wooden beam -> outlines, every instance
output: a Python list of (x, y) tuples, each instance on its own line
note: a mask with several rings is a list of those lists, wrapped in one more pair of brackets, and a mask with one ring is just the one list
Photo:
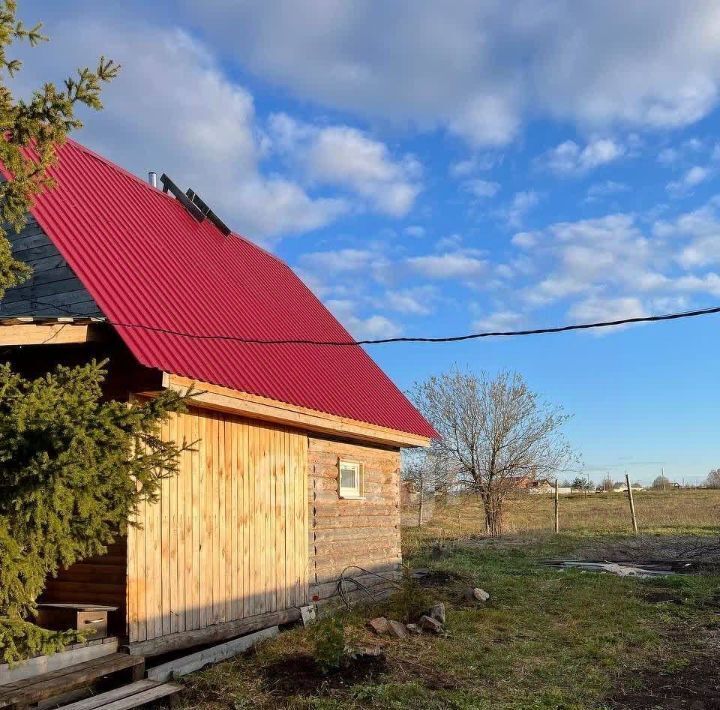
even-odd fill
[(43, 323), (41, 324), (16, 324), (8, 325), (0, 324), (0, 346), (47, 345), (72, 344), (84, 343), (97, 340), (99, 336), (98, 330), (90, 324), (56, 323)]
[(210, 644), (240, 636), (283, 624), (299, 621), (301, 617), (300, 609), (291, 608), (281, 611), (258, 615), (239, 620), (212, 625), (201, 629), (176, 633), (145, 641), (128, 644), (125, 648), (131, 655), (140, 655), (146, 657), (155, 656), (196, 646)]
[(191, 388), (199, 393), (192, 398), (194, 403), (202, 407), (295, 427), (303, 430), (396, 447), (428, 447), (431, 441), (429, 438), (326, 413), (274, 400), (203, 382), (197, 382), (190, 379), (169, 373), (163, 373), (163, 388), (184, 392)]
[(165, 682), (188, 674), (200, 670), (208, 665), (218, 663), (243, 653), (261, 641), (278, 635), (280, 627), (275, 626), (202, 650), (188, 656), (175, 659), (150, 669), (147, 674), (149, 679), (156, 681)]

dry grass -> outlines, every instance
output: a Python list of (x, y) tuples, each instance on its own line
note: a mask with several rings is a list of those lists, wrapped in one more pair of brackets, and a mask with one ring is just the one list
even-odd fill
[[(636, 512), (641, 531), (649, 533), (678, 533), (707, 534), (716, 533), (720, 520), (720, 490), (678, 489), (669, 491), (642, 491), (634, 493)], [(560, 531), (578, 533), (627, 533), (632, 531), (627, 495), (622, 493), (578, 494), (560, 497)], [(449, 505), (437, 505), (433, 519), (420, 529), (404, 528), (404, 547), (411, 552), (427, 540), (458, 539), (484, 534), (481, 501), (475, 496), (463, 496), (452, 500)], [(554, 520), (554, 503), (552, 495), (534, 495), (517, 493), (507, 500), (505, 514), (505, 532), (511, 535), (532, 532), (551, 532)], [(406, 519), (416, 519), (414, 515), (407, 515)]]

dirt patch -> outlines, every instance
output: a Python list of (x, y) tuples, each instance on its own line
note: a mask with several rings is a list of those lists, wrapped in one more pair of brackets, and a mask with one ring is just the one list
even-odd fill
[(455, 586), (461, 583), (469, 584), (469, 577), (451, 571), (439, 570), (429, 570), (421, 572), (417, 577), (417, 581), (421, 587), (430, 589), (447, 587), (451, 586)]
[[(635, 678), (632, 689), (622, 689), (611, 699), (610, 706), (617, 709), (631, 710), (720, 710), (720, 629), (707, 630), (706, 637), (702, 639), (702, 653), (690, 653), (687, 665), (674, 671), (656, 669), (645, 671)], [(677, 659), (681, 660), (686, 654), (679, 654)]]
[(297, 655), (284, 658), (263, 668), (262, 673), (266, 690), (286, 696), (303, 695), (322, 695), (334, 690), (346, 689), (356, 684), (374, 682), (383, 676), (389, 670), (385, 655), (363, 655), (351, 661), (347, 665), (334, 672), (323, 674), (312, 657), (308, 655)]
[(646, 592), (641, 593), (641, 598), (645, 601), (652, 604), (662, 604), (669, 603), (679, 605), (683, 605), (684, 601), (676, 592), (660, 590), (649, 590)]

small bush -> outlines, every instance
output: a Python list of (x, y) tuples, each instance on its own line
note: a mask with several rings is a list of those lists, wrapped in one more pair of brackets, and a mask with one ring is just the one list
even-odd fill
[(390, 607), (392, 616), (405, 623), (416, 622), (432, 606), (433, 600), (429, 592), (422, 587), (418, 580), (414, 578), (410, 568), (404, 565), (402, 571), (401, 588), (391, 596)]
[(312, 627), (313, 656), (318, 668), (325, 674), (339, 670), (344, 659), (346, 646), (344, 625), (338, 617), (332, 617), (319, 622)]

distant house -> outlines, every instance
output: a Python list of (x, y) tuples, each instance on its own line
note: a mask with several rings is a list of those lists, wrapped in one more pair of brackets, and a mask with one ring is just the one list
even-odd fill
[[(192, 384), (198, 391), (187, 414), (172, 417), (163, 433), (170, 440), (198, 441), (194, 451), (183, 454), (179, 475), (163, 481), (159, 503), (144, 505), (126, 539), (116, 541), (106, 556), (76, 564), (48, 582), (43, 602), (90, 603), (120, 607), (113, 628), (133, 652), (148, 655), (298, 618), (298, 608), (333, 595), (340, 572), (352, 564), (376, 572), (396, 571), (400, 563), (400, 448), (427, 446), (436, 433), (392, 382), (283, 261), (228, 229), (191, 190), (186, 195), (165, 179), (166, 192), (143, 181), (71, 140), (59, 150), (59, 164), (51, 170), (58, 186), (37, 199), (26, 229), (10, 236), (15, 256), (34, 267), (32, 281), (10, 290), (0, 305), (0, 344), (15, 367), (31, 377), (56, 365), (110, 358), (106, 396), (122, 400), (152, 396), (164, 389), (186, 390)], [(323, 346), (306, 341), (330, 341), (349, 345)]]

